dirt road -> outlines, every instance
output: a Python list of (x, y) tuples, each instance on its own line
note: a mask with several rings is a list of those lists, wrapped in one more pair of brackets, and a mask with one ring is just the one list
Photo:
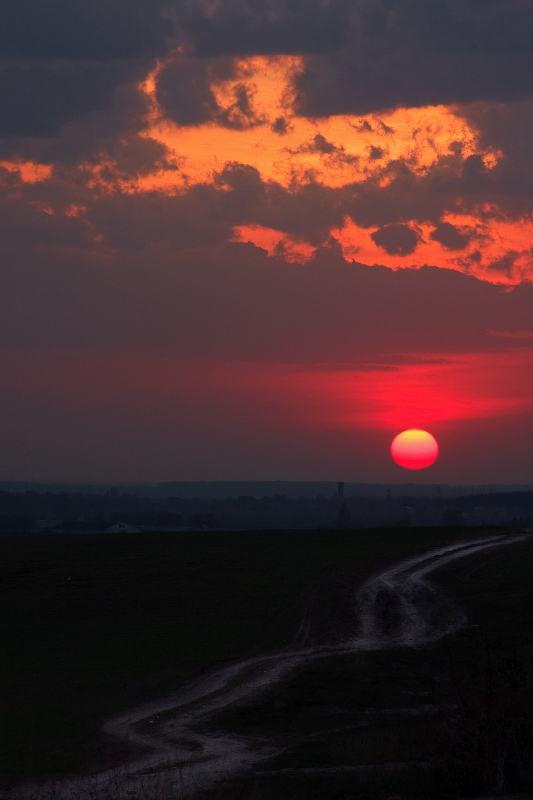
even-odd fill
[(451, 633), (464, 625), (466, 620), (461, 611), (451, 606), (440, 609), (438, 615), (433, 614), (440, 598), (426, 578), (430, 573), (456, 560), (481, 551), (522, 541), (532, 535), (527, 531), (511, 535), (496, 535), (436, 549), (393, 565), (368, 580), (354, 592), (354, 601), (360, 622), (360, 629), (349, 639), (324, 646), (302, 646), (251, 658), (216, 669), (180, 687), (174, 694), (132, 710), (106, 723), (104, 729), (106, 733), (144, 749), (145, 754), (124, 766), (89, 777), (36, 785), (25, 784), (1, 795), (6, 800), (100, 800), (162, 798), (185, 798), (222, 780), (229, 778), (277, 753), (269, 742), (251, 741), (223, 733), (206, 732), (203, 724), (214, 712), (247, 699), (278, 682), (295, 667), (327, 655), (414, 645), (419, 646)]

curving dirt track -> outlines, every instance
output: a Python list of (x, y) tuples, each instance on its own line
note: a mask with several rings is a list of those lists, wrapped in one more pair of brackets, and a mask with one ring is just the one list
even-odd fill
[(86, 777), (46, 783), (21, 785), (1, 795), (6, 800), (121, 800), (143, 800), (161, 797), (185, 798), (222, 780), (231, 777), (277, 753), (269, 742), (251, 741), (222, 733), (204, 732), (202, 723), (215, 712), (246, 699), (279, 681), (295, 667), (327, 655), (405, 646), (418, 646), (433, 641), (462, 627), (467, 620), (458, 609), (442, 605), (427, 578), (430, 573), (453, 561), (486, 549), (508, 545), (530, 537), (529, 530), (511, 535), (496, 535), (439, 548), (390, 566), (365, 582), (353, 595), (361, 628), (353, 638), (328, 645), (304, 645), (247, 659), (217, 669), (184, 685), (171, 695), (133, 710), (105, 723), (104, 732), (143, 749), (144, 754), (124, 766)]

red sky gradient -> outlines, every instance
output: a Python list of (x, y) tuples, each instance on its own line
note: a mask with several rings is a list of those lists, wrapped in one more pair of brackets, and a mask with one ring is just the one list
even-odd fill
[[(441, 445), (441, 456), (430, 470), (411, 475), (410, 481), (498, 483), (502, 460), (509, 472), (509, 482), (517, 482), (527, 466), (533, 438), (524, 424), (533, 409), (533, 347), (512, 353), (452, 355), (435, 364), (423, 363), (428, 354), (416, 354), (419, 364), (349, 366), (246, 363), (179, 359), (169, 354), (148, 352), (91, 352), (63, 351), (0, 353), (2, 407), (5, 426), (0, 443), (4, 457), (10, 461), (15, 479), (34, 480), (58, 463), (68, 464), (71, 479), (90, 480), (97, 470), (102, 480), (135, 480), (142, 469), (154, 480), (164, 480), (170, 471), (178, 479), (217, 479), (222, 469), (235, 478), (243, 462), (251, 479), (290, 479), (296, 473), (308, 480), (328, 478), (337, 467), (346, 480), (404, 480), (401, 468), (389, 461), (388, 447), (395, 433), (410, 427), (421, 427), (433, 433)], [(499, 443), (502, 429), (511, 433), (517, 461), (514, 471), (505, 450), (497, 460), (486, 457)], [(473, 431), (482, 431), (476, 443)]]
[[(62, 124), (54, 134), (5, 139), (0, 152), (3, 269), (0, 298), (0, 480), (252, 480), (275, 479), (453, 483), (533, 483), (533, 200), (527, 182), (533, 174), (533, 99), (445, 94), (417, 102), (312, 112), (313, 103), (328, 107), (327, 89), (308, 89), (321, 58), (308, 52), (199, 54), (186, 42), (154, 57), (116, 89), (108, 105)], [(427, 429), (440, 441), (440, 459), (420, 475), (408, 474), (390, 460), (389, 445), (394, 435), (411, 426)], [(324, 88), (335, 72), (331, 63), (323, 72)]]

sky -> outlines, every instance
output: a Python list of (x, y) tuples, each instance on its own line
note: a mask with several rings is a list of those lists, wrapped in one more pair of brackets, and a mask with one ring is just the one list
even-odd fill
[[(244, 480), (328, 480), (470, 484), (533, 483), (533, 0), (56, 0), (8, 0), (0, 8), (0, 480), (89, 481)], [(425, 428), (439, 441), (440, 457), (426, 470), (408, 471), (394, 463), (388, 450), (394, 435), (408, 428)]]

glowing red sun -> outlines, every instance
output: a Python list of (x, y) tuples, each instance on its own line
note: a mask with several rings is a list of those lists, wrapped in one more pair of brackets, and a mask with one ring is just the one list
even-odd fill
[(438, 455), (439, 450), (437, 441), (431, 434), (425, 431), (417, 429), (409, 429), (398, 434), (393, 440), (390, 448), (392, 457), (397, 464), (407, 469), (422, 469), (427, 467), (434, 463)]

